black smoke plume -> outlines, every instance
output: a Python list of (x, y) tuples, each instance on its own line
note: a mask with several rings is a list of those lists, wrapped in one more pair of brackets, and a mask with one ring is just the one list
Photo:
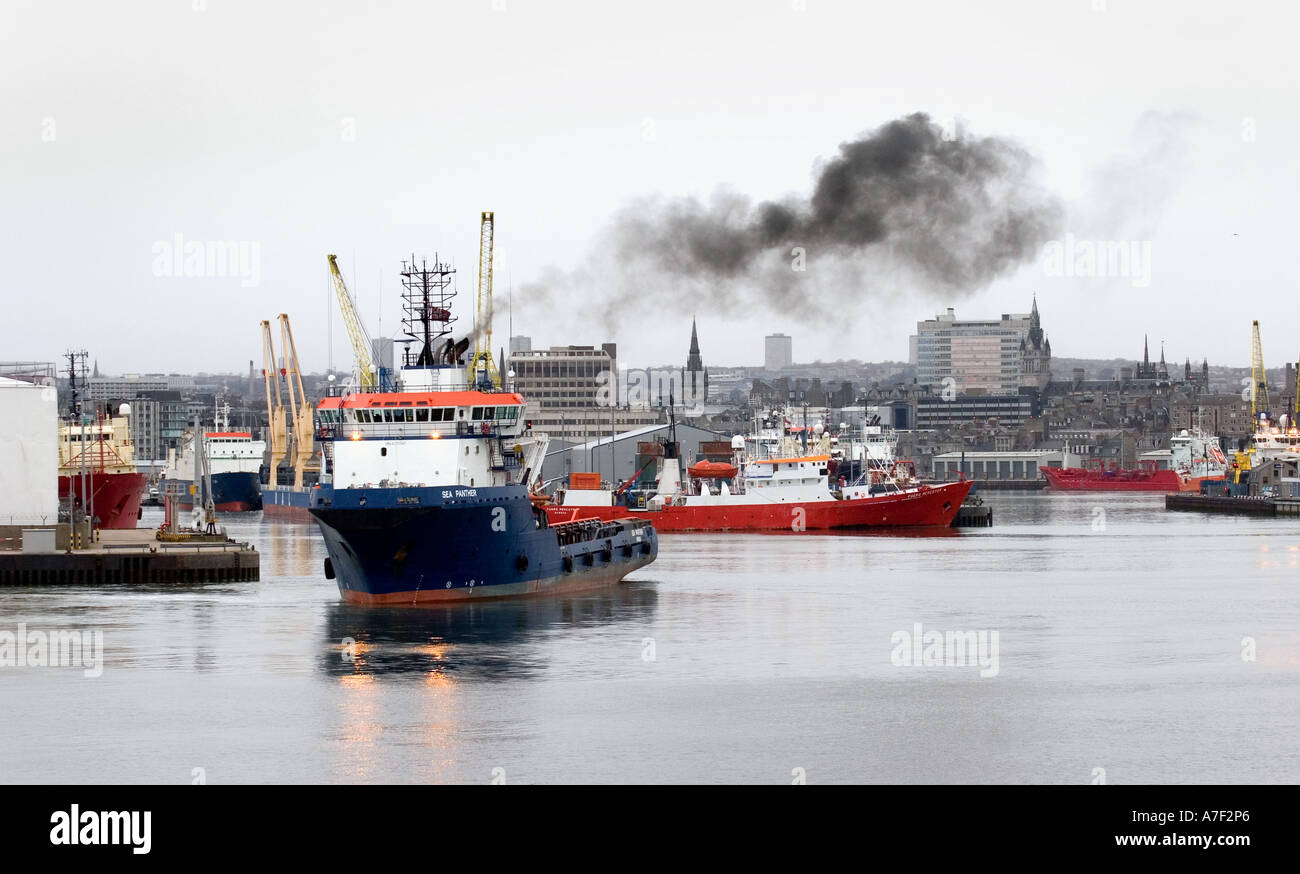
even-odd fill
[(522, 297), (546, 304), (582, 303), (603, 310), (607, 327), (616, 327), (639, 300), (649, 300), (696, 309), (758, 305), (795, 318), (817, 319), (890, 292), (949, 298), (970, 294), (1037, 257), (1042, 245), (1059, 233), (1063, 211), (1059, 200), (1038, 185), (1036, 160), (1013, 140), (946, 132), (922, 112), (890, 122), (839, 147), (838, 153), (816, 169), (811, 194), (756, 204), (741, 194), (720, 189), (710, 200), (648, 198), (635, 201), (614, 217), (591, 257), (572, 273), (551, 270), (523, 289)]

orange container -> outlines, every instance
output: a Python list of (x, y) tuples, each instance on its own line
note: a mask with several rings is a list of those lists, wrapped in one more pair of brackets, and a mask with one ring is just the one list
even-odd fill
[(569, 488), (581, 490), (599, 490), (601, 486), (601, 477), (599, 473), (571, 472), (569, 478)]

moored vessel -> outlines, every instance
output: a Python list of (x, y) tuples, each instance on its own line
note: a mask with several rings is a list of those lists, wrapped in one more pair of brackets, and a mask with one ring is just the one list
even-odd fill
[(101, 413), (86, 422), (67, 422), (59, 428), (58, 491), (62, 505), (74, 514), (86, 513), (93, 521), (94, 527), (106, 529), (133, 529), (140, 517), (141, 501), (147, 486), (147, 476), (136, 471), (129, 431), (130, 405), (123, 404), (118, 407), (118, 415), (105, 418)]
[[(259, 472), (265, 450), (265, 441), (254, 440), (251, 432), (230, 430), (228, 422), (229, 408), (223, 405), (216, 410), (213, 431), (200, 431), (210, 471), (215, 510), (219, 512), (251, 512), (262, 508)], [(167, 464), (162, 474), (160, 492), (166, 491), (168, 482), (180, 497), (179, 504), (182, 510), (192, 509), (197, 491), (195, 469), (195, 430), (185, 433), (180, 451), (170, 451)]]
[(115, 415), (96, 405), (92, 413), (84, 410), (80, 398), (87, 383), (85, 350), (67, 353), (70, 400), (67, 419), (59, 427), (57, 484), (61, 515), (70, 520), (88, 519), (95, 529), (133, 529), (141, 515), (140, 506), (147, 484), (147, 476), (136, 469), (129, 424), (130, 404), (119, 404)]
[(1124, 469), (1115, 464), (1107, 467), (1098, 463), (1078, 468), (1039, 467), (1041, 472), (1051, 488), (1064, 491), (1127, 491), (1200, 492), (1203, 482), (1223, 481), (1228, 468), (1227, 459), (1215, 437), (1205, 434), (1198, 429), (1184, 429), (1170, 438), (1168, 466), (1163, 468), (1155, 461), (1140, 462), (1138, 468)]

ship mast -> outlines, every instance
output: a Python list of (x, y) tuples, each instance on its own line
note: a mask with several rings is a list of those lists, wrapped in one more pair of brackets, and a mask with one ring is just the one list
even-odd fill
[[(436, 253), (432, 266), (424, 258), (417, 264), (413, 253), (409, 261), (402, 261), (401, 281), (403, 286), (403, 324), (406, 336), (411, 338), (404, 353), (403, 367), (427, 367), (456, 364), (459, 356), (458, 347), (451, 339), (452, 325), (456, 319), (451, 312), (451, 305), (456, 293), (451, 287), (455, 269), (448, 264), (440, 261)], [(420, 346), (413, 360), (409, 346), (412, 341)]]
[[(94, 474), (87, 470), (85, 440), (86, 423), (81, 404), (79, 386), (87, 385), (86, 367), (87, 351), (83, 349), (67, 351), (70, 397), (67, 436), (69, 447), (69, 460), (71, 460), (72, 425), (78, 426), (78, 476), (82, 518), (93, 519), (93, 490), (91, 480)], [(69, 474), (69, 508), (71, 512), (74, 508), (76, 490), (72, 486), (73, 478)]]

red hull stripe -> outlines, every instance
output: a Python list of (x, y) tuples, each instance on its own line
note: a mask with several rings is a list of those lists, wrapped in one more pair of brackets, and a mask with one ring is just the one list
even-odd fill
[[(255, 509), (250, 503), (242, 501), (228, 502), (218, 503), (214, 505), (214, 509), (218, 512), (250, 512)], [(194, 506), (193, 503), (180, 503), (179, 508), (185, 511), (192, 511)]]

